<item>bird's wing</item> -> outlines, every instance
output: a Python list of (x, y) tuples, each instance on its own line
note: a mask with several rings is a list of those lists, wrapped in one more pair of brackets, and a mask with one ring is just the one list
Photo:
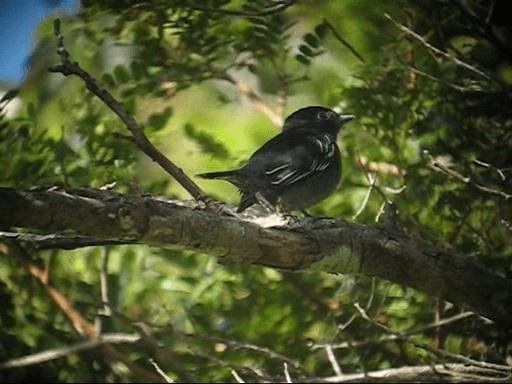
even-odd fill
[(269, 179), (271, 185), (278, 186), (290, 185), (324, 170), (334, 161), (336, 161), (336, 153), (337, 149), (336, 144), (331, 136), (319, 134), (300, 138), (300, 141), (283, 146), (282, 151), (278, 152), (272, 161), (268, 162), (264, 173)]

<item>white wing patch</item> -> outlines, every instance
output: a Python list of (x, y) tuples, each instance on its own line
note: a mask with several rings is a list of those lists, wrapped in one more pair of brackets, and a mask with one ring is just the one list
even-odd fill
[(330, 159), (334, 156), (335, 150), (335, 144), (331, 138), (327, 135), (323, 135), (321, 138), (317, 137), (316, 136), (315, 140), (320, 147), (320, 150), (323, 155)]
[(297, 182), (313, 173), (325, 170), (331, 163), (336, 151), (336, 144), (329, 135), (324, 135), (319, 137), (315, 137), (314, 140), (319, 147), (322, 160), (313, 159), (307, 170), (302, 170), (298, 169), (297, 164), (289, 163), (282, 164), (272, 169), (265, 172), (265, 175), (272, 176), (271, 185), (290, 185)]
[(283, 164), (271, 170), (265, 172), (266, 175), (271, 175), (284, 169), (290, 166), (290, 164)]
[(283, 184), (289, 184), (293, 183), (296, 178), (297, 177), (293, 177), (297, 174), (297, 170), (296, 170), (290, 167), (292, 166), (288, 164), (286, 166), (286, 171), (282, 172), (277, 175), (277, 178), (274, 178), (271, 182), (271, 184), (276, 185)]

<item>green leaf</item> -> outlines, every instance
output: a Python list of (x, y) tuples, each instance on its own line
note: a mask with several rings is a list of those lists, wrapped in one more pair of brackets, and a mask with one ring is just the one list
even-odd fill
[(320, 46), (320, 42), (319, 38), (315, 35), (311, 33), (306, 33), (303, 38), (306, 43), (315, 48), (319, 47)]
[(115, 81), (113, 76), (109, 73), (104, 73), (101, 77), (101, 82), (104, 87), (108, 87), (113, 88), (115, 85)]
[(306, 45), (300, 45), (298, 49), (304, 56), (311, 57), (315, 56), (315, 54), (312, 50), (311, 48), (310, 48)]
[(194, 140), (200, 147), (203, 152), (211, 154), (219, 158), (223, 159), (227, 159), (229, 156), (229, 152), (224, 145), (220, 142), (216, 140), (214, 136), (208, 133), (199, 130), (192, 124), (188, 123), (184, 125), (184, 130), (187, 136)]
[(0, 100), (0, 104), (13, 99), (18, 95), (19, 91), (18, 89), (10, 89), (4, 94)]
[(305, 65), (309, 66), (311, 64), (311, 60), (307, 57), (303, 55), (299, 54), (298, 54), (295, 56), (296, 60)]
[(318, 38), (322, 40), (325, 36), (328, 30), (328, 26), (324, 23), (322, 21), (322, 23), (316, 26), (314, 30), (316, 35), (318, 36)]
[(151, 129), (156, 131), (160, 130), (165, 127), (168, 121), (172, 115), (172, 108), (167, 106), (164, 110), (158, 113), (155, 113), (150, 116), (148, 120), (148, 124), (151, 128)]
[(122, 65), (118, 65), (114, 68), (113, 73), (118, 83), (128, 83), (130, 80), (130, 74), (126, 66)]

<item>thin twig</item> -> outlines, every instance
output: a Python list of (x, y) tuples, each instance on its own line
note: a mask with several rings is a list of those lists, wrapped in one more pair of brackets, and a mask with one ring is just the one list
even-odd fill
[(168, 376), (156, 362), (152, 359), (149, 360), (151, 364), (155, 369), (160, 376), (168, 383), (173, 383), (174, 381), (173, 379)]
[(503, 374), (505, 373), (512, 374), (512, 367), (475, 360), (462, 355), (448, 352), (444, 350), (433, 348), (417, 341), (415, 339), (400, 332), (395, 331), (383, 324), (369, 317), (365, 310), (357, 303), (353, 305), (359, 312), (362, 318), (389, 334), (393, 335), (398, 339), (406, 341), (417, 347), (425, 350), (435, 355), (443, 358), (450, 359), (466, 364), (468, 364), (486, 369), (493, 370), (497, 373)]
[(231, 372), (237, 383), (245, 383), (245, 382), (240, 376), (233, 368), (231, 371)]
[(98, 337), (84, 341), (79, 342), (73, 345), (49, 350), (28, 355), (18, 358), (11, 359), (0, 363), (0, 370), (25, 367), (39, 364), (64, 357), (81, 352), (86, 350), (93, 349), (106, 344), (136, 343), (142, 338), (137, 334), (111, 333), (99, 335)]
[(417, 74), (450, 88), (463, 93), (475, 92), (476, 90), (469, 87), (466, 87), (451, 83), (440, 78), (434, 76), (426, 72), (422, 71), (415, 67), (411, 65), (404, 64), (408, 69)]
[(111, 316), (112, 312), (111, 307), (109, 295), (108, 280), (108, 265), (110, 250), (108, 247), (105, 247), (103, 251), (102, 258), (100, 273), (100, 286), (101, 298), (103, 305), (103, 310), (102, 314), (105, 316)]
[(372, 172), (388, 174), (396, 176), (402, 176), (406, 173), (401, 169), (393, 164), (382, 162), (375, 162), (371, 161), (366, 157), (358, 154), (358, 158), (355, 165), (361, 168)]
[(390, 15), (386, 14), (385, 15), (386, 18), (393, 22), (397, 28), (404, 32), (409, 36), (413, 38), (419, 42), (425, 47), (435, 54), (440, 56), (446, 59), (451, 61), (457, 65), (466, 69), (486, 79), (487, 80), (491, 80), (491, 78), (488, 74), (473, 66), (464, 62), (456, 57), (453, 56), (435, 47), (426, 41), (419, 35), (407, 27), (395, 21)]
[(361, 54), (359, 54), (355, 48), (345, 39), (341, 36), (331, 23), (325, 18), (323, 20), (323, 24), (331, 31), (336, 39), (340, 42), (347, 48), (348, 48), (353, 55), (362, 63), (364, 64), (366, 63), (364, 59)]
[(473, 162), (477, 165), (483, 167), (492, 171), (496, 172), (500, 178), (502, 182), (506, 181), (506, 177), (505, 174), (502, 169), (501, 169), (494, 167), (490, 164), (482, 161), (478, 159), (474, 159)]
[(370, 184), (364, 197), (360, 207), (356, 213), (352, 216), (352, 220), (355, 220), (363, 212), (367, 205), (369, 201), (370, 196), (373, 189), (377, 180), (377, 177), (373, 177), (373, 175), (368, 173), (365, 173), (368, 180), (369, 180)]
[(288, 364), (299, 371), (305, 374), (309, 374), (309, 372), (297, 362), (292, 359), (273, 350), (269, 348), (247, 343), (215, 337), (213, 337), (197, 334), (199, 335), (194, 335), (194, 337), (205, 340), (222, 343), (231, 348), (235, 350), (247, 350), (256, 352), (273, 359), (282, 361)]
[(379, 383), (400, 382), (465, 382), (469, 383), (480, 382), (509, 383), (511, 375), (497, 375), (494, 371), (483, 368), (464, 365), (466, 364), (436, 364), (434, 365), (412, 366), (404, 366), (397, 368), (389, 368), (375, 371), (371, 371), (360, 373), (344, 374), (340, 376), (320, 377), (308, 378), (303, 382), (320, 383), (362, 383), (375, 382)]
[(284, 363), (284, 372), (285, 378), (287, 383), (293, 383), (288, 369), (288, 365), (285, 361)]
[(196, 200), (208, 203), (210, 200), (204, 191), (178, 167), (160, 152), (149, 140), (144, 133), (143, 129), (119, 102), (105, 89), (100, 86), (96, 79), (80, 67), (78, 63), (70, 61), (70, 55), (64, 47), (63, 40), (63, 36), (60, 29), (60, 20), (56, 19), (54, 23), (54, 33), (57, 39), (58, 53), (61, 59), (61, 64), (54, 66), (49, 69), (50, 72), (61, 73), (65, 76), (75, 75), (82, 79), (88, 90), (96, 96), (116, 114), (123, 122), (132, 135), (139, 149), (160, 165), (164, 170), (178, 181)]
[(376, 177), (375, 179), (371, 176), (370, 172), (366, 169), (366, 165), (362, 159), (361, 161), (361, 156), (359, 156), (359, 158), (358, 162), (361, 168), (365, 171), (365, 175), (370, 185), (370, 190), (375, 189), (379, 195), (380, 195), (384, 202), (388, 205), (392, 203), (376, 183)]
[(463, 183), (471, 186), (483, 192), (508, 200), (512, 198), (512, 195), (499, 190), (496, 190), (482, 185), (473, 181), (472, 181), (470, 177), (464, 176), (457, 172), (444, 165), (438, 161), (426, 150), (423, 151), (424, 156), (428, 159), (430, 167), (435, 170), (438, 170), (452, 178), (453, 178)]
[(129, 244), (134, 244), (134, 241), (105, 240), (92, 237), (79, 235), (69, 236), (57, 234), (46, 235), (42, 235), (30, 233), (21, 233), (4, 231), (0, 231), (0, 238), (16, 240), (21, 242), (30, 244), (36, 250), (59, 249), (68, 250), (86, 247), (95, 246), (120, 245)]
[(328, 343), (325, 347), (325, 350), (329, 361), (336, 375), (340, 376), (342, 375), (342, 371), (337, 361), (332, 348)]

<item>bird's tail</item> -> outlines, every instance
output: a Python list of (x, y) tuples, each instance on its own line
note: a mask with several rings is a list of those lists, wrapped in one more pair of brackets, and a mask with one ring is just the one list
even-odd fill
[(230, 181), (234, 181), (237, 180), (237, 171), (233, 170), (229, 171), (223, 171), (206, 173), (198, 174), (197, 176), (202, 178), (209, 179), (221, 179)]

